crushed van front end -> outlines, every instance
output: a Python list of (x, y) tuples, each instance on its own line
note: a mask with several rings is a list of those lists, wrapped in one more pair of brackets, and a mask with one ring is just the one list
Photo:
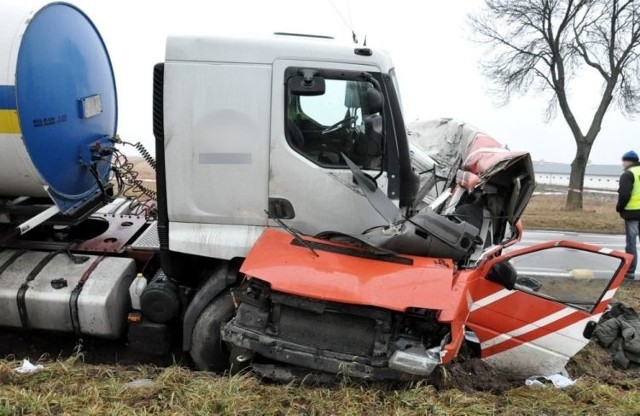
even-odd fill
[[(231, 349), (232, 366), (251, 361), (258, 370), (258, 364), (270, 363), (271, 368), (278, 366), (373, 380), (409, 380), (428, 377), (438, 365), (448, 362), (456, 356), (462, 342), (466, 302), (463, 290), (456, 290), (451, 266), (445, 262), (416, 263), (408, 257), (412, 264), (399, 264), (390, 258), (374, 261), (349, 254), (317, 250), (317, 258), (281, 231), (267, 230), (242, 267), (248, 278), (232, 293), (237, 307), (234, 318), (222, 328), (222, 338)], [(334, 264), (332, 271), (322, 269), (323, 264)], [(281, 258), (289, 259), (286, 264), (278, 263)]]
[(399, 313), (379, 308), (333, 303), (302, 298), (272, 291), (264, 282), (252, 280), (236, 291), (236, 298), (240, 303), (235, 317), (223, 330), (223, 339), (239, 350), (231, 356), (256, 356), (284, 364), (334, 374), (342, 374), (359, 378), (382, 380), (396, 379), (401, 380), (428, 376), (442, 362), (441, 357), (442, 346), (450, 334), (450, 327), (437, 321), (437, 311), (427, 310), (417, 310), (405, 313)]

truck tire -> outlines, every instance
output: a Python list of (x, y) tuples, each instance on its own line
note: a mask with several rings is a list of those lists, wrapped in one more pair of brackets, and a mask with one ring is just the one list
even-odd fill
[(220, 331), (222, 326), (226, 324), (234, 315), (235, 309), (230, 292), (226, 291), (214, 299), (203, 311), (198, 318), (192, 332), (191, 348), (189, 352), (197, 370), (222, 372), (229, 369), (229, 353), (226, 349), (222, 340)]

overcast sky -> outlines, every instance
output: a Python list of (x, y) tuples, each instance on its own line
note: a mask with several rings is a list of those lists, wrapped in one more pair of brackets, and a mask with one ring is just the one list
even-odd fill
[[(392, 55), (400, 81), (406, 120), (452, 117), (470, 122), (515, 149), (529, 150), (536, 160), (570, 162), (575, 152), (575, 146), (568, 128), (560, 115), (547, 124), (544, 119), (546, 99), (532, 94), (513, 100), (507, 107), (498, 107), (495, 99), (489, 93), (489, 86), (479, 71), (478, 61), (483, 52), (482, 45), (473, 42), (467, 26), (467, 16), (482, 7), (483, 0), (423, 0), (419, 1), (315, 0), (240, 0), (226, 1), (166, 0), (144, 1), (118, 0), (69, 0), (84, 10), (94, 21), (104, 37), (112, 57), (118, 85), (120, 112), (119, 132), (124, 139), (152, 145), (151, 118), (151, 89), (153, 64), (163, 61), (166, 36), (173, 34), (218, 34), (267, 36), (276, 31), (332, 35), (338, 41), (349, 42), (351, 37), (348, 25), (353, 25), (361, 41), (366, 35), (368, 46), (387, 49)], [(591, 155), (592, 163), (618, 163), (622, 153), (630, 149), (640, 150), (640, 121), (626, 119), (615, 110), (609, 113)], [(601, 88), (596, 77), (587, 73), (573, 85), (571, 97), (585, 132)]]

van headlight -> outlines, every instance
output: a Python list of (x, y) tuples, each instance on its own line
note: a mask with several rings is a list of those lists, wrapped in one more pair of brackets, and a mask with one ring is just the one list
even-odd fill
[(441, 347), (437, 346), (429, 349), (422, 347), (413, 347), (406, 350), (398, 350), (393, 353), (389, 361), (389, 367), (397, 371), (419, 376), (429, 376), (433, 371), (441, 362)]

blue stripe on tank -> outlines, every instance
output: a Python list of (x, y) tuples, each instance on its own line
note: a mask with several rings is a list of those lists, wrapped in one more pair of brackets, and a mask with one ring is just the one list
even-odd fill
[(10, 86), (0, 85), (0, 110), (14, 110), (17, 108), (16, 101), (16, 93), (15, 86)]

